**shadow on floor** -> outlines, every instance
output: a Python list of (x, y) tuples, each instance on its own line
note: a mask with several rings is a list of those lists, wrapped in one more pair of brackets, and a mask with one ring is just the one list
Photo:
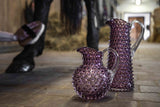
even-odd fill
[[(27, 73), (23, 73), (19, 74), (19, 73), (10, 74), (4, 73), (0, 74), (0, 94), (6, 92), (21, 92), (22, 90), (37, 90), (35, 89), (39, 90), (39, 88), (42, 88), (52, 83), (52, 84), (61, 80), (68, 76), (72, 75), (73, 71), (73, 69), (71, 69), (68, 67), (51, 67), (49, 68), (40, 68), (36, 69), (32, 72)], [(32, 95), (32, 91), (31, 92)]]
[(76, 95), (72, 97), (70, 101), (73, 102), (71, 101), (78, 102), (86, 102), (97, 103), (106, 102), (110, 101), (114, 99), (114, 96), (106, 96), (102, 99), (98, 100), (87, 100), (89, 101), (81, 99), (78, 95)]
[(73, 105), (79, 107), (80, 105), (79, 106), (80, 103), (84, 105), (88, 103), (94, 103), (92, 104), (97, 103), (95, 104), (100, 103), (104, 103), (105, 102), (106, 103), (112, 101), (114, 99), (114, 95), (104, 97), (103, 99), (97, 100), (86, 100), (82, 99), (77, 95), (73, 96), (66, 104), (67, 105), (71, 105), (75, 104)]

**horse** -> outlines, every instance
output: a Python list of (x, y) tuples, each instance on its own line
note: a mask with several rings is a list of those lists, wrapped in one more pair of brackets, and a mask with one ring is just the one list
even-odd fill
[[(42, 35), (36, 43), (31, 45), (26, 45), (22, 51), (16, 56), (15, 56), (13, 60), (6, 70), (6, 73), (23, 73), (32, 71), (35, 66), (34, 57), (39, 56), (43, 53), (44, 46), (44, 42), (46, 30), (46, 26), (45, 29)], [(82, 0), (61, 0), (61, 10), (60, 8), (61, 14), (61, 20), (65, 25), (66, 31), (71, 34), (73, 34), (80, 31), (82, 20)], [(97, 11), (97, 5), (98, 0), (84, 0), (86, 6), (87, 12), (87, 24), (88, 22), (87, 31), (87, 46), (95, 49), (98, 50), (99, 36), (99, 25), (100, 25), (98, 21), (99, 15)], [(51, 4), (54, 0), (34, 0), (35, 4), (35, 7), (33, 21), (40, 21), (47, 26), (49, 12)]]

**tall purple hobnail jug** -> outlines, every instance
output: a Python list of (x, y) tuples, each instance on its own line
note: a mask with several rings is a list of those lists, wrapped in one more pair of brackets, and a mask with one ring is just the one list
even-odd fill
[[(111, 28), (110, 39), (109, 47), (117, 51), (117, 52), (119, 56), (119, 65), (112, 82), (110, 88), (111, 91), (132, 91), (134, 87), (133, 75), (132, 64), (132, 57), (134, 53), (138, 47), (140, 43), (143, 38), (144, 30), (144, 25), (138, 21), (136, 20), (134, 20), (131, 24), (121, 19), (112, 19), (107, 21), (107, 24), (109, 24)], [(141, 25), (141, 33), (139, 37), (135, 43), (131, 47), (130, 38), (130, 30), (131, 30), (135, 23), (137, 23)], [(109, 53), (108, 68), (110, 69), (114, 64), (114, 60), (115, 56), (110, 52)]]
[[(110, 87), (110, 83), (112, 82), (114, 74), (113, 72), (116, 71), (118, 65), (119, 59), (118, 55), (116, 51), (110, 48), (106, 49), (102, 51), (98, 51), (92, 48), (87, 47), (83, 47), (76, 50), (79, 52), (83, 55), (83, 64), (75, 70), (75, 71), (72, 78), (73, 79), (72, 83), (74, 88), (76, 92), (80, 97), (81, 98), (87, 100), (94, 100), (103, 98), (106, 94)], [(114, 68), (113, 66), (111, 69), (107, 69), (107, 68), (103, 66), (103, 60), (102, 62), (103, 54), (107, 51), (112, 52), (115, 56)]]

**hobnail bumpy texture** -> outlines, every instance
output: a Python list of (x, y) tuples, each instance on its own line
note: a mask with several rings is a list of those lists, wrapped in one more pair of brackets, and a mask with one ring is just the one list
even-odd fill
[(83, 54), (83, 65), (82, 65), (78, 68), (75, 71), (72, 78), (73, 80), (73, 86), (76, 92), (82, 99), (89, 100), (94, 100), (103, 98), (106, 94), (108, 89), (109, 89), (110, 83), (110, 73), (106, 71), (108, 70), (103, 66), (102, 59), (102, 52), (97, 51), (94, 49), (85, 47), (83, 48), (79, 48), (81, 49), (77, 50)]
[[(133, 80), (132, 66), (131, 51), (130, 36), (131, 24), (121, 19), (111, 19), (111, 20), (107, 22), (110, 25), (111, 29), (110, 38), (110, 42), (109, 47), (110, 47), (116, 50), (119, 55), (119, 67), (117, 71), (116, 72), (110, 87), (110, 90), (115, 91), (129, 91), (133, 90), (134, 85)], [(113, 66), (114, 62), (114, 60), (115, 56), (111, 53), (109, 53), (108, 68), (109, 69)]]

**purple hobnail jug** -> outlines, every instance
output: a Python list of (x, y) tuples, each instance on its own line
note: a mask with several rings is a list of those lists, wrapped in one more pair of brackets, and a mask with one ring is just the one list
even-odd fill
[[(110, 83), (112, 82), (114, 74), (113, 72), (116, 71), (118, 65), (119, 59), (118, 55), (116, 51), (110, 48), (106, 49), (102, 51), (98, 51), (92, 48), (87, 47), (83, 47), (76, 50), (79, 52), (83, 55), (83, 64), (75, 70), (75, 71), (72, 78), (73, 80), (72, 82), (74, 89), (76, 92), (80, 97), (81, 98), (87, 100), (94, 100), (103, 98), (106, 94), (110, 87)], [(103, 66), (103, 61), (102, 61), (104, 53), (106, 53), (106, 51), (112, 52), (115, 56), (114, 68), (113, 66), (111, 69), (107, 69), (107, 68)]]
[[(133, 75), (132, 64), (132, 57), (134, 53), (138, 47), (140, 43), (143, 38), (144, 32), (144, 25), (138, 21), (136, 20), (135, 20), (131, 23), (129, 23), (121, 19), (112, 19), (107, 21), (107, 24), (109, 24), (111, 28), (110, 39), (109, 47), (117, 51), (117, 52), (119, 56), (119, 65), (112, 82), (110, 88), (111, 91), (132, 91), (134, 87)], [(133, 27), (135, 23), (137, 23), (141, 25), (141, 33), (139, 37), (135, 43), (131, 47), (130, 38), (130, 32)], [(114, 57), (113, 53), (109, 52), (108, 68), (110, 69), (114, 65), (114, 61), (115, 55)]]

